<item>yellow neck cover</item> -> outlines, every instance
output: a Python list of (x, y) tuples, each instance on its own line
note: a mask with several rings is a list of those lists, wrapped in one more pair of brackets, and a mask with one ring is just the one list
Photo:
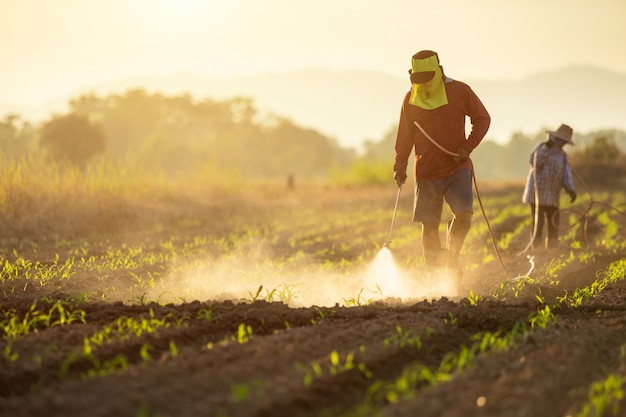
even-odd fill
[(435, 56), (433, 56), (423, 59), (413, 59), (412, 64), (412, 72), (434, 71), (435, 73), (432, 79), (426, 83), (418, 84), (412, 84), (412, 89), (409, 103), (427, 110), (431, 110), (448, 104), (443, 75), (440, 67)]

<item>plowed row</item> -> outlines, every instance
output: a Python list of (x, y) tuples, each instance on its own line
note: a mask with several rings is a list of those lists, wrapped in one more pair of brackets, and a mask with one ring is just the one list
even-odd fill
[[(599, 279), (597, 274), (624, 256), (620, 252), (598, 252), (594, 263), (570, 262), (557, 271), (558, 286), (542, 279), (551, 260), (570, 257), (567, 247), (558, 251), (535, 253), (534, 281), (514, 292), (511, 287), (496, 298), (491, 295), (503, 279), (502, 266), (494, 260), (478, 264), (466, 273), (467, 288), (454, 295), (427, 297), (409, 293), (405, 299), (382, 299), (366, 305), (298, 306), (279, 302), (228, 300), (200, 300), (175, 303), (89, 302), (63, 302), (69, 310), (82, 310), (86, 319), (62, 326), (43, 327), (21, 336), (9, 347), (20, 354), (18, 360), (0, 359), (0, 416), (348, 416), (352, 415), (423, 416), (576, 416), (589, 401), (590, 386), (610, 374), (626, 376), (622, 346), (626, 345), (626, 285), (620, 279), (577, 308), (569, 306), (562, 297)], [(476, 335), (488, 332), (504, 336), (521, 326), (528, 330), (506, 349), (480, 352), (470, 366), (440, 375), (440, 381), (407, 378), (417, 369), (429, 369), (434, 375), (451, 357), (476, 344)], [(22, 318), (36, 301), (37, 310), (47, 312), (58, 300), (67, 300), (67, 289), (31, 289), (9, 293), (10, 284), (3, 283), (2, 311), (14, 310)], [(153, 332), (110, 337), (104, 345), (95, 347), (90, 357), (80, 355), (84, 341), (121, 318), (169, 323)], [(514, 254), (525, 244), (526, 232), (518, 237), (516, 246), (501, 254), (509, 271), (527, 271), (527, 261)], [(544, 329), (530, 326), (529, 317), (550, 304), (557, 319)], [(351, 204), (364, 208), (376, 198), (359, 194)], [(123, 356), (125, 367), (105, 367)], [(343, 205), (326, 205), (328, 216)], [(215, 233), (215, 227), (207, 221), (206, 234)], [(4, 336), (0, 346), (5, 352), (9, 341)], [(386, 217), (376, 226), (385, 232)], [(391, 391), (401, 394), (399, 399), (388, 396)], [(119, 233), (120, 244), (129, 241)], [(468, 265), (471, 249), (464, 254)], [(503, 232), (517, 227), (513, 222)], [(616, 402), (624, 412), (626, 404)]]

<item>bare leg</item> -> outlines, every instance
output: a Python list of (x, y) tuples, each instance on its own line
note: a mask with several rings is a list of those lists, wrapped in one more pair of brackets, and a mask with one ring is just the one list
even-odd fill
[(424, 261), (427, 272), (431, 273), (446, 266), (444, 257), (445, 253), (441, 246), (439, 235), (439, 223), (422, 223), (422, 243), (424, 254)]
[(453, 274), (459, 276), (456, 278), (460, 278), (462, 274), (462, 269), (459, 265), (459, 258), (460, 252), (471, 225), (472, 212), (463, 211), (456, 214), (448, 226), (447, 243), (448, 254), (447, 263), (448, 271)]

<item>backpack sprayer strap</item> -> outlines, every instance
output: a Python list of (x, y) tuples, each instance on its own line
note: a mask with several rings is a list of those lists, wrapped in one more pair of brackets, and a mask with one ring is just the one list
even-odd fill
[[(503, 270), (507, 278), (510, 279), (510, 276), (504, 264), (499, 252), (490, 224), (486, 215), (478, 189), (474, 173), (473, 164), (472, 165), (472, 175), (477, 197), (485, 220), (491, 237), (492, 243), (498, 259)], [(459, 157), (459, 154), (448, 150), (435, 141), (415, 120), (414, 123), (425, 137), (439, 149), (445, 153), (454, 157)]]
[(445, 153), (454, 157), (458, 157), (459, 155), (458, 153), (452, 152), (448, 150), (442, 146), (431, 137), (417, 122), (418, 121), (414, 121), (414, 123), (425, 137), (438, 148)]

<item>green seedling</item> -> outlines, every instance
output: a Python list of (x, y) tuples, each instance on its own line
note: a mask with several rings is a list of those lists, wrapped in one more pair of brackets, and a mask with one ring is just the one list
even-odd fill
[(346, 354), (345, 359), (342, 360), (340, 353), (334, 349), (330, 354), (328, 364), (321, 364), (317, 362), (313, 362), (308, 366), (297, 365), (304, 373), (303, 382), (305, 386), (310, 386), (314, 380), (326, 376), (334, 377), (340, 374), (356, 369), (360, 372), (367, 378), (371, 378), (372, 374), (364, 363), (356, 363), (354, 357), (354, 353), (350, 352)]
[(474, 294), (473, 290), (470, 289), (470, 292), (468, 297), (467, 298), (470, 304), (471, 305), (476, 306), (484, 298), (480, 295)]
[(204, 320), (210, 323), (213, 319), (213, 311), (209, 309), (202, 308), (198, 310), (197, 315), (197, 319), (200, 320)]
[(448, 324), (449, 325), (453, 325), (457, 323), (457, 317), (455, 316), (450, 312), (448, 312), (446, 317), (444, 317), (444, 323)]
[(533, 329), (537, 325), (539, 328), (544, 329), (550, 324), (556, 320), (556, 317), (552, 311), (549, 305), (544, 305), (544, 307), (539, 310), (528, 319)]
[(396, 326), (396, 334), (384, 339), (383, 343), (386, 348), (393, 345), (399, 346), (399, 347), (404, 349), (405, 345), (417, 348), (421, 348), (422, 343), (418, 335), (413, 336), (410, 331), (404, 331), (400, 326)]
[(620, 403), (625, 399), (625, 394), (624, 385), (626, 385), (626, 377), (614, 374), (610, 374), (602, 381), (594, 382), (590, 387), (588, 395), (589, 401), (582, 408), (577, 417), (605, 416), (607, 412), (612, 416), (616, 416), (620, 415)]
[(237, 334), (237, 342), (241, 344), (248, 343), (252, 337), (252, 327), (243, 323), (240, 323), (238, 327)]
[(314, 308), (317, 313), (319, 317), (311, 319), (311, 323), (315, 325), (319, 323), (325, 319), (330, 313), (331, 315), (336, 313), (337, 312), (333, 309), (326, 311), (323, 309), (316, 306), (314, 306)]
[(234, 383), (230, 385), (231, 391), (230, 401), (237, 404), (242, 404), (248, 402), (252, 398), (261, 398), (263, 394), (263, 380), (258, 379), (248, 383)]
[(362, 288), (356, 298), (344, 299), (346, 298), (343, 299), (344, 303), (347, 307), (355, 307), (359, 306), (368, 305), (372, 303), (374, 299), (364, 299), (363, 294), (364, 288)]
[(263, 290), (263, 285), (260, 285), (257, 290), (256, 293), (257, 294), (252, 295), (252, 293), (248, 292), (249, 296), (250, 294), (250, 299), (248, 300), (250, 303), (254, 303), (256, 301), (260, 299), (260, 295), (262, 290)]

